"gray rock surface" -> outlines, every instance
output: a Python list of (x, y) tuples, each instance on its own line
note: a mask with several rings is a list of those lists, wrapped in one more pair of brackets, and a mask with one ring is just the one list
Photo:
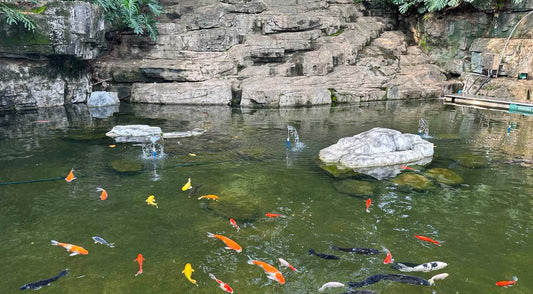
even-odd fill
[(120, 102), (118, 98), (118, 93), (116, 92), (94, 91), (96, 92), (92, 92), (88, 100), (87, 101), (87, 105), (90, 107), (99, 107), (115, 105), (119, 104)]
[(118, 142), (143, 142), (152, 137), (160, 137), (162, 133), (161, 128), (144, 125), (118, 125), (113, 127), (110, 131), (106, 133), (106, 136), (113, 138)]
[(327, 164), (337, 164), (352, 169), (387, 166), (403, 164), (407, 164), (427, 158), (433, 157), (433, 144), (413, 134), (403, 134), (398, 131), (384, 128), (374, 128), (370, 130), (351, 137), (342, 138), (335, 144), (320, 150), (319, 155), (320, 160)]

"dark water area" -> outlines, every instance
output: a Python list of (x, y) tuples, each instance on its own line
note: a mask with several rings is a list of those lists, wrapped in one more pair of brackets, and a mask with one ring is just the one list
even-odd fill
[[(533, 293), (532, 267), (533, 175), (533, 117), (443, 104), (440, 100), (429, 101), (385, 102), (329, 107), (267, 109), (234, 109), (227, 107), (200, 107), (121, 104), (120, 111), (108, 118), (92, 118), (86, 108), (79, 106), (22, 113), (4, 113), (0, 115), (0, 225), (3, 231), (0, 246), (0, 293), (17, 293), (22, 285), (56, 276), (62, 269), (69, 268), (68, 275), (41, 289), (39, 293), (223, 293), (216, 282), (208, 277), (209, 272), (231, 286), (235, 293), (316, 293), (325, 282), (359, 282), (376, 273), (402, 273), (383, 262), (385, 254), (363, 255), (331, 250), (330, 246), (348, 247), (387, 248), (397, 262), (423, 263), (433, 261), (447, 262), (448, 266), (440, 271), (406, 273), (427, 279), (439, 273), (450, 273), (449, 277), (430, 286), (417, 286), (385, 281), (362, 287), (380, 293)], [(430, 141), (436, 145), (433, 161), (424, 170), (438, 167), (452, 170), (464, 179), (464, 184), (451, 186), (436, 183), (434, 189), (419, 191), (400, 188), (388, 179), (378, 180), (363, 176), (355, 179), (373, 184), (375, 188), (370, 195), (355, 195), (338, 189), (338, 184), (348, 179), (333, 177), (319, 167), (318, 152), (343, 137), (352, 136), (376, 126), (416, 134), (420, 117), (428, 121)], [(132, 143), (116, 143), (105, 135), (114, 125), (145, 124), (160, 127), (165, 132), (206, 129), (201, 136), (164, 140), (165, 158), (143, 158), (141, 145)], [(286, 282), (283, 286), (269, 279), (260, 267), (247, 264), (248, 256), (271, 264), (284, 274)], [(82, 246), (90, 252), (87, 256), (71, 256), (61, 247), (51, 245), (50, 239)], [(294, 126), (305, 147), (294, 150), (286, 147), (287, 125)], [(118, 173), (111, 167), (115, 160), (139, 163), (142, 170), (132, 173)], [(227, 236), (243, 247), (241, 254), (225, 248), (223, 241), (207, 237), (207, 231)], [(191, 263), (198, 286), (192, 284), (181, 274), (186, 263)], [(181, 189), (190, 177), (193, 186), (202, 185), (194, 198)], [(321, 253), (339, 255), (339, 260), (328, 260), (307, 254), (310, 247)], [(519, 279), (514, 287), (505, 290), (495, 285), (496, 281), (511, 280), (515, 275)], [(139, 266), (134, 260), (139, 252), (144, 255), (143, 273), (135, 278)], [(93, 235), (115, 243), (115, 248), (93, 243)], [(414, 235), (423, 235), (442, 242), (440, 246), (418, 240)], [(294, 272), (281, 266), (277, 258), (285, 259), (300, 271)], [(103, 202), (95, 187), (103, 187), (110, 195)], [(77, 179), (69, 183), (62, 179), (73, 169)], [(158, 207), (146, 205), (148, 195), (155, 195)], [(219, 195), (218, 201), (196, 198), (206, 194)], [(372, 198), (370, 213), (365, 212), (365, 199)], [(347, 288), (333, 288), (325, 292), (342, 294)], [(280, 213), (284, 218), (267, 218), (264, 213)], [(233, 217), (241, 228), (239, 232), (228, 222)]]

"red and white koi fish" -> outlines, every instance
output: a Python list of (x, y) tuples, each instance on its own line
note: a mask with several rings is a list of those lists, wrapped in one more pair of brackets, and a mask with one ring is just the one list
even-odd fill
[(81, 255), (86, 255), (88, 254), (88, 250), (84, 249), (83, 247), (67, 243), (65, 243), (59, 242), (55, 240), (51, 240), (51, 245), (56, 245), (61, 246), (67, 250), (69, 252), (71, 252), (70, 256)]
[(134, 275), (137, 276), (143, 273), (143, 267), (142, 269), (143, 263), (144, 259), (145, 260), (142, 254), (140, 253), (139, 253), (136, 259), (132, 260), (135, 262), (135, 261), (138, 262), (139, 266), (139, 271)]
[(394, 258), (393, 260), (391, 252), (387, 249), (387, 248), (383, 247), (383, 251), (387, 253), (387, 255), (383, 262), (383, 264), (390, 264), (394, 262)]
[(247, 262), (248, 264), (255, 265), (253, 264), (260, 266), (265, 272), (268, 276), (268, 278), (278, 282), (278, 283), (283, 284), (285, 283), (285, 280), (281, 272), (271, 265), (262, 261), (254, 260), (250, 258)]
[(102, 201), (107, 199), (108, 195), (107, 191), (104, 189), (100, 187), (98, 187), (95, 189), (99, 192), (101, 192), (100, 197), (100, 198)]
[(285, 216), (280, 214), (274, 213), (266, 213), (265, 215), (270, 218), (282, 217), (286, 217)]
[(239, 232), (240, 228), (237, 224), (235, 220), (233, 218), (229, 218), (231, 219), (229, 220), (231, 225), (236, 228), (237, 232)]
[(366, 201), (366, 212), (369, 213), (370, 213), (369, 208), (371, 204), (371, 198), (368, 198)]
[(513, 280), (505, 281), (500, 281), (496, 282), (496, 285), (499, 286), (505, 287), (505, 288), (513, 286), (517, 282), (518, 278), (515, 276), (514, 275)]
[(213, 238), (217, 238), (224, 242), (226, 245), (225, 249), (231, 249), (239, 253), (242, 252), (242, 247), (237, 243), (229, 238), (222, 235), (215, 234), (208, 232), (207, 233), (207, 237)]
[(74, 175), (73, 171), (75, 170), (71, 169), (69, 173), (65, 179), (67, 182), (71, 182), (76, 179), (77, 179)]
[(278, 260), (282, 266), (283, 266), (287, 267), (296, 272), (298, 272), (298, 271), (295, 267), (290, 264), (285, 260), (282, 258), (278, 258)]
[(217, 282), (222, 290), (229, 293), (233, 293), (233, 291), (231, 287), (226, 283), (218, 279), (211, 273), (209, 273), (209, 277)]
[(442, 246), (441, 245), (439, 242), (432, 239), (428, 237), (417, 235), (413, 236), (423, 241), (429, 242), (434, 244), (438, 246)]

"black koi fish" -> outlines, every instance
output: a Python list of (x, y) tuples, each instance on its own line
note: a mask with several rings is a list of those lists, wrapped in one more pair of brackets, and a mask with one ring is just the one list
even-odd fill
[(361, 282), (348, 282), (348, 286), (352, 288), (357, 288), (376, 283), (382, 280), (388, 280), (408, 284), (412, 285), (416, 285), (431, 286), (431, 282), (426, 279), (414, 276), (403, 275), (399, 274), (378, 274), (369, 277), (365, 280)]
[(368, 255), (372, 255), (381, 253), (381, 251), (377, 249), (369, 248), (345, 248), (339, 247), (332, 245), (330, 248), (334, 250), (338, 250), (341, 251), (354, 253), (359, 254)]
[(194, 186), (188, 194), (188, 197), (194, 197), (196, 194), (198, 190), (202, 185), (200, 184), (201, 185)]
[(315, 250), (311, 248), (308, 252), (309, 255), (315, 255), (321, 258), (335, 260), (341, 259), (338, 256), (325, 254), (316, 252)]
[(42, 286), (46, 286), (62, 277), (67, 275), (67, 273), (68, 269), (63, 269), (58, 275), (48, 279), (26, 284), (20, 287), (20, 290), (32, 289), (33, 290), (39, 290)]

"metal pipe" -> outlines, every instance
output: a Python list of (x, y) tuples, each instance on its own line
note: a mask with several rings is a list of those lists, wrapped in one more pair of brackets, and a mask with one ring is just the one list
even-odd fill
[(500, 56), (500, 60), (499, 61), (498, 66), (495, 77), (498, 77), (500, 65), (503, 59), (503, 55), (512, 35), (520, 23), (528, 16), (532, 14), (533, 14), (533, 10), (532, 10), (523, 17), (520, 20), (513, 28), (508, 37), (505, 44)]

